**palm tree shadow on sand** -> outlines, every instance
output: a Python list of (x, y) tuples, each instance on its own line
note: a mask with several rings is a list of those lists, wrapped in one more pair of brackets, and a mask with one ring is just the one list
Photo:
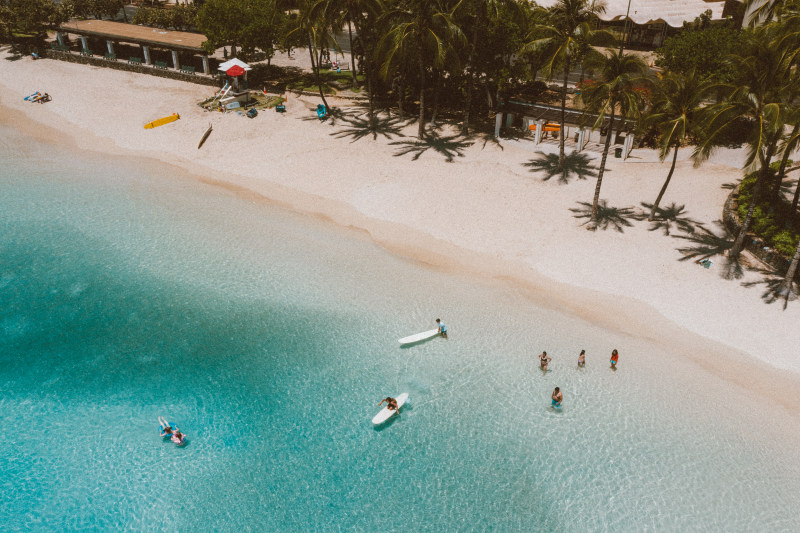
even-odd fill
[(326, 122), (332, 126), (336, 125), (338, 121), (346, 121), (349, 114), (340, 108), (332, 107), (326, 108), (326, 115), (321, 118), (318, 116), (315, 108), (309, 108), (309, 114), (301, 119), (305, 121), (320, 122)]
[[(794, 290), (790, 291), (786, 290), (784, 277), (777, 274), (770, 269), (760, 268), (754, 268), (750, 270), (760, 275), (762, 279), (746, 282), (742, 282), (742, 286), (749, 288), (752, 287), (762, 287), (763, 291), (761, 295), (762, 300), (767, 304), (772, 304), (778, 302), (783, 302), (783, 309), (787, 308), (789, 302), (797, 299), (797, 294)], [(796, 289), (795, 285), (792, 289)]]
[[(704, 227), (702, 223), (686, 216), (685, 205), (677, 205), (674, 203), (666, 207), (659, 207), (656, 211), (656, 216), (654, 220), (650, 221), (651, 227), (647, 230), (652, 231), (662, 230), (666, 236), (670, 236), (672, 231), (677, 230), (689, 234), (695, 233), (696, 228)], [(647, 220), (654, 205), (643, 202), (641, 204), (646, 213), (637, 216), (637, 220)]]
[(351, 142), (355, 142), (370, 135), (374, 141), (380, 136), (390, 140), (396, 137), (404, 137), (401, 130), (410, 121), (398, 118), (375, 116), (371, 122), (368, 116), (352, 114), (341, 119), (346, 124), (345, 127), (336, 132), (330, 134), (338, 138), (351, 138)]
[(532, 173), (544, 173), (543, 181), (547, 181), (556, 176), (558, 176), (559, 183), (568, 184), (572, 175), (583, 181), (588, 177), (593, 177), (597, 176), (597, 167), (592, 166), (587, 155), (573, 151), (571, 154), (565, 156), (564, 167), (563, 171), (559, 169), (559, 154), (547, 154), (539, 151), (537, 157), (522, 165), (528, 167)]
[(459, 134), (447, 136), (441, 136), (436, 133), (426, 135), (423, 139), (408, 140), (404, 141), (395, 141), (388, 144), (400, 147), (393, 156), (398, 157), (413, 153), (412, 160), (417, 161), (426, 151), (431, 150), (444, 156), (447, 162), (452, 162), (455, 157), (464, 157), (464, 151), (473, 143), (470, 139)]
[(636, 220), (637, 216), (632, 207), (621, 208), (613, 207), (608, 205), (606, 200), (601, 200), (598, 204), (597, 220), (593, 223), (591, 219), (592, 211), (592, 203), (588, 202), (579, 202), (580, 208), (569, 208), (574, 214), (574, 218), (582, 219), (586, 219), (581, 225), (587, 226), (587, 229), (594, 231), (598, 229), (605, 230), (612, 229), (623, 234), (624, 228), (632, 226), (631, 220)]
[[(697, 226), (692, 233), (681, 235), (673, 235), (674, 238), (680, 239), (690, 242), (688, 246), (676, 248), (683, 257), (679, 261), (693, 260), (698, 263), (716, 256), (722, 257), (733, 247), (733, 241), (727, 234), (721, 221), (717, 221), (716, 224), (722, 231), (718, 234), (703, 226)], [(743, 275), (743, 267), (739, 258), (732, 259), (725, 257), (719, 266), (721, 270), (721, 276), (726, 279), (740, 279)]]

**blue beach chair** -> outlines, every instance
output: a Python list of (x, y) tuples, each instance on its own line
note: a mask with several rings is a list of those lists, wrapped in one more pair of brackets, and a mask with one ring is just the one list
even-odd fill
[(323, 104), (318, 104), (316, 110), (317, 116), (321, 119), (325, 118), (327, 114), (327, 110), (325, 105)]

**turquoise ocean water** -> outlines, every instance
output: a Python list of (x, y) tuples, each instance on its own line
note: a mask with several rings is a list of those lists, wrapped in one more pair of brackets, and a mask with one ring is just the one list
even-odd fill
[[(516, 288), (439, 273), (389, 254), (356, 234), (247, 199), (153, 165), (41, 145), (6, 128), (0, 129), (0, 530), (157, 530), (230, 531), (795, 531), (800, 529), (800, 463), (793, 447), (800, 433), (792, 416), (639, 339), (603, 330), (576, 317), (538, 307)], [(376, 430), (370, 423), (381, 397), (409, 391), (412, 402), (390, 423)], [(401, 350), (395, 339), (431, 327), (437, 315), (445, 319), (452, 336)], [(166, 416), (188, 434), (189, 444), (181, 450), (158, 436), (157, 416)], [(560, 413), (549, 409), (549, 395), (555, 385), (565, 390), (565, 407)], [(545, 348), (554, 358), (551, 372), (542, 377), (534, 358)], [(616, 346), (622, 355), (618, 372), (608, 370), (608, 353)], [(588, 351), (588, 366), (579, 372), (574, 364), (581, 347)]]

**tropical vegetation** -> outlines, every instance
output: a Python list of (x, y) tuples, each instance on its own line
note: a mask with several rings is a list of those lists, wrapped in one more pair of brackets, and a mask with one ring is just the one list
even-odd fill
[[(605, 3), (591, 0), (558, 0), (547, 10), (528, 0), (207, 0), (196, 4), (174, 6), (167, 10), (140, 8), (133, 22), (166, 28), (198, 30), (207, 36), (209, 50), (226, 46), (233, 55), (271, 57), (276, 50), (308, 52), (319, 97), (327, 104), (329, 54), (347, 41), (352, 71), (336, 77), (337, 86), (347, 78), (351, 89), (367, 96), (369, 127), (378, 132), (377, 110), (390, 108), (405, 120), (408, 113), (415, 113), (418, 142), (434, 142), (439, 116), (459, 123), (463, 136), (476, 129), (487, 131), (509, 96), (548, 97), (559, 103), (562, 133), (570, 92), (581, 92), (572, 104), (585, 111), (585, 124), (601, 130), (604, 142), (592, 206), (592, 226), (596, 227), (599, 200), (608, 154), (623, 123), (658, 148), (662, 160), (671, 159), (669, 170), (647, 218), (654, 220), (661, 216), (660, 204), (675, 173), (679, 148), (692, 145), (695, 164), (702, 164), (716, 148), (737, 139), (746, 146), (748, 154), (737, 209), (743, 220), (728, 256), (735, 261), (753, 230), (783, 255), (793, 258), (783, 288), (788, 288), (800, 261), (797, 208), (800, 185), (787, 192), (788, 176), (796, 170), (791, 156), (800, 144), (800, 0), (748, 0), (749, 25), (743, 29), (702, 16), (656, 50), (656, 69), (647, 68), (638, 55), (617, 48), (612, 35), (599, 29), (597, 19)], [(10, 41), (43, 32), (72, 17), (104, 17), (118, 13), (122, 0), (0, 0), (0, 39)], [(559, 135), (558, 171), (565, 178), (568, 170), (565, 135)], [(579, 71), (582, 83), (571, 89), (570, 74)], [(541, 80), (557, 82), (557, 91), (549, 91)]]

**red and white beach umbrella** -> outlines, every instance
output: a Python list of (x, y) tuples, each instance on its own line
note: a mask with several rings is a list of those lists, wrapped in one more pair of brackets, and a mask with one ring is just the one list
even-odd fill
[(245, 72), (245, 69), (238, 65), (234, 65), (226, 71), (227, 76), (236, 77), (242, 76)]

